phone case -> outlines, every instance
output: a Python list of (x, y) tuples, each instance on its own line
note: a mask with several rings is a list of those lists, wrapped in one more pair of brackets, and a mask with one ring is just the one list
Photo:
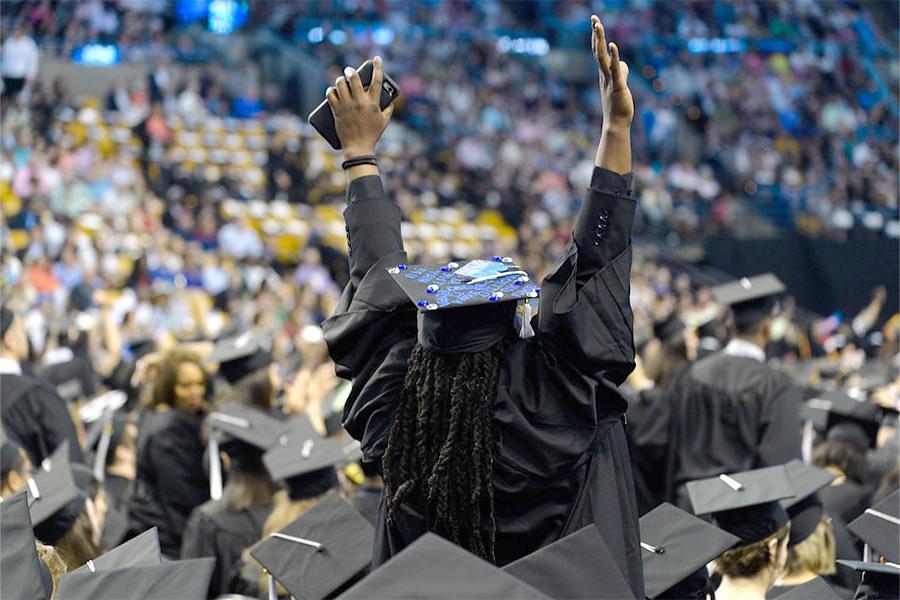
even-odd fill
[[(337, 151), (342, 147), (336, 131), (333, 114), (327, 100), (323, 100), (308, 116), (308, 123)], [(380, 98), (380, 108), (384, 111), (399, 95), (399, 87), (393, 79), (385, 73)], [(373, 75), (374, 67), (372, 60), (367, 60), (357, 69), (364, 89), (368, 90)]]

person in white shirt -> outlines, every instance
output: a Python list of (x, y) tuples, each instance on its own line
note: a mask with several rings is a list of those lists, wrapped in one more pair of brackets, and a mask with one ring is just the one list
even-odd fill
[(24, 22), (17, 22), (10, 37), (6, 40), (2, 47), (2, 55), (0, 55), (0, 68), (3, 83), (2, 100), (18, 97), (19, 93), (33, 82), (38, 72), (39, 60), (39, 53), (37, 45), (32, 38), (27, 35)]

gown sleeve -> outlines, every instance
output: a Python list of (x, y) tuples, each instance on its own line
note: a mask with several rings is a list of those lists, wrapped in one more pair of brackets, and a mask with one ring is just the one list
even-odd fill
[(348, 187), (348, 206), (344, 213), (348, 242), (350, 280), (344, 290), (335, 313), (323, 323), (325, 339), (338, 376), (352, 381), (352, 388), (344, 408), (342, 423), (350, 435), (360, 441), (365, 461), (374, 461), (383, 453), (394, 405), (402, 388), (408, 356), (415, 343), (416, 331), (415, 307), (387, 272), (387, 268), (407, 261), (400, 230), (401, 216), (399, 207), (386, 197), (380, 177), (369, 176), (356, 179)]
[(156, 475), (161, 506), (175, 535), (180, 537), (185, 528), (188, 517), (193, 509), (209, 499), (206, 488), (198, 485), (195, 471), (188, 466), (196, 458), (187, 454), (188, 448), (178, 442), (172, 432), (164, 431), (159, 433), (156, 439), (150, 442), (149, 457)]
[(598, 167), (593, 172), (590, 186), (576, 221), (572, 240), (543, 281), (537, 331), (544, 345), (550, 347), (558, 357), (566, 360), (585, 374), (601, 377), (617, 385), (621, 384), (634, 367), (633, 318), (629, 300), (630, 288), (629, 280), (632, 260), (631, 233), (636, 204), (631, 197), (631, 174), (623, 175)]
[(58, 394), (53, 387), (45, 383), (41, 383), (34, 388), (32, 395), (32, 401), (38, 406), (36, 411), (47, 448), (48, 453), (53, 451), (59, 444), (65, 442), (69, 444), (69, 459), (74, 462), (85, 463), (84, 454), (79, 444), (76, 429), (65, 402)]
[(207, 517), (198, 506), (191, 514), (187, 521), (184, 531), (180, 555), (182, 560), (189, 559), (216, 556), (214, 543), (215, 539), (215, 531), (209, 526)]
[(765, 398), (758, 449), (760, 466), (772, 466), (786, 463), (791, 460), (801, 458), (800, 437), (797, 432), (801, 429), (799, 410), (802, 403), (802, 391), (787, 376), (780, 373), (774, 373), (771, 392)]

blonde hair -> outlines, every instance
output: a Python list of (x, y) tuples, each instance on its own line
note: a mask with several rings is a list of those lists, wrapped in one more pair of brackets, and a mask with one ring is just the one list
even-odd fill
[(60, 553), (55, 547), (44, 544), (36, 540), (36, 546), (38, 557), (47, 567), (51, 576), (52, 586), (51, 599), (56, 597), (56, 593), (60, 579), (67, 571), (67, 566)]
[(94, 528), (87, 512), (83, 510), (69, 530), (56, 541), (56, 547), (64, 560), (68, 569), (75, 569), (100, 555), (102, 551), (101, 547), (94, 539)]
[(769, 551), (769, 543), (773, 540), (777, 540), (779, 545), (786, 539), (790, 531), (789, 524), (785, 524), (780, 530), (760, 541), (747, 545), (734, 548), (725, 552), (715, 560), (716, 570), (724, 576), (736, 578), (750, 578), (755, 576), (771, 565), (775, 564), (776, 558)]
[(807, 571), (820, 575), (832, 575), (836, 573), (836, 545), (832, 527), (828, 521), (823, 517), (812, 534), (807, 538), (795, 546), (789, 549), (789, 554), (786, 565), (786, 576), (793, 576)]

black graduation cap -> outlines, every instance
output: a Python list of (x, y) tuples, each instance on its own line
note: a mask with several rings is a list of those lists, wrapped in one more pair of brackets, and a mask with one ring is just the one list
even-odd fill
[(834, 390), (819, 392), (801, 408), (801, 418), (811, 420), (818, 430), (828, 432), (828, 439), (847, 442), (863, 450), (875, 447), (880, 426), (880, 412), (876, 405), (855, 400), (843, 391)]
[(340, 596), (347, 599), (395, 598), (439, 599), (494, 598), (506, 598), (519, 600), (548, 597), (531, 586), (433, 533), (426, 533)]
[(28, 506), (27, 493), (21, 492), (0, 500), (0, 559), (0, 598), (32, 598), (41, 599), (50, 598), (52, 590), (52, 581), (47, 589), (42, 574), (41, 562), (38, 556)]
[(275, 418), (259, 409), (234, 402), (230, 402), (210, 413), (206, 418), (205, 423), (212, 431), (208, 439), (210, 463), (210, 494), (213, 500), (220, 499), (222, 492), (222, 474), (219, 450), (224, 450), (232, 460), (232, 467), (237, 470), (261, 469), (263, 452), (276, 443), (287, 430), (284, 422)]
[(515, 323), (515, 301), (537, 299), (541, 290), (524, 270), (509, 257), (494, 256), (492, 260), (473, 260), (461, 263), (453, 262), (442, 265), (411, 265), (399, 264), (387, 270), (418, 309), (418, 340), (428, 350), (444, 352), (476, 352), (486, 349), (509, 334)]
[(162, 559), (157, 528), (153, 527), (85, 564), (71, 573), (75, 573), (86, 570), (91, 572), (110, 571), (124, 568), (153, 566), (161, 563)]
[(69, 459), (69, 448), (67, 442), (63, 442), (41, 466), (29, 480), (27, 490), (30, 514), (36, 537), (45, 543), (52, 544), (68, 531), (83, 511), (86, 499), (76, 486)]
[(814, 532), (820, 521), (824, 511), (823, 505), (817, 494), (819, 490), (827, 486), (836, 479), (837, 475), (823, 469), (811, 465), (807, 465), (796, 458), (784, 465), (790, 479), (795, 492), (795, 497), (781, 500), (781, 505), (787, 512), (791, 520), (791, 528), (789, 538), (789, 547), (793, 547), (809, 537)]
[(591, 524), (506, 566), (502, 570), (551, 597), (573, 599), (579, 598), (619, 600), (634, 599), (634, 595), (595, 525)]
[(686, 486), (695, 514), (713, 514), (715, 523), (722, 529), (739, 537), (746, 545), (761, 540), (781, 529), (789, 520), (785, 511), (777, 501), (794, 496), (794, 491), (783, 465), (775, 466), (688, 482)]
[(291, 430), (279, 436), (277, 444), (268, 450), (263, 457), (263, 462), (273, 479), (283, 481), (291, 499), (296, 500), (318, 496), (334, 487), (338, 482), (334, 467), (347, 460), (343, 442), (333, 438), (322, 438), (316, 431), (309, 432), (295, 425), (298, 429)]
[(735, 316), (735, 323), (740, 327), (748, 325), (766, 318), (771, 314), (774, 303), (775, 296), (784, 292), (786, 288), (780, 280), (772, 273), (768, 273), (752, 277), (743, 277), (738, 280), (716, 286), (710, 289), (716, 302), (730, 306)]
[(0, 479), (4, 478), (14, 469), (21, 459), (21, 454), (22, 450), (20, 446), (12, 440), (8, 439), (5, 433), (0, 426)]
[(176, 598), (183, 600), (201, 600), (207, 597), (210, 579), (215, 565), (215, 558), (199, 558), (197, 559), (170, 561), (150, 566), (132, 567), (103, 571), (92, 572), (88, 569), (79, 569), (62, 577), (57, 594), (57, 600), (169, 600)]
[(225, 434), (219, 442), (224, 445), (228, 438), (233, 438), (250, 445), (261, 450), (265, 450), (277, 443), (281, 435), (287, 432), (286, 422), (272, 416), (257, 408), (240, 404), (235, 402), (230, 402), (208, 414), (206, 418), (206, 424), (216, 432), (220, 434)]
[(900, 567), (896, 563), (886, 564), (880, 563), (838, 559), (836, 563), (854, 570), (863, 574), (861, 588), (867, 586), (872, 588), (876, 591), (877, 595), (870, 593), (860, 597), (883, 598), (900, 598)]
[(269, 366), (274, 360), (270, 352), (271, 344), (271, 336), (264, 332), (248, 331), (237, 335), (225, 338), (217, 342), (211, 354), (207, 357), (205, 363), (219, 363), (219, 372), (225, 380), (232, 384), (236, 383), (244, 377), (258, 370)]
[(888, 562), (900, 563), (900, 490), (896, 490), (873, 507), (866, 509), (863, 514), (847, 525), (848, 529), (858, 537), (873, 550), (885, 558)]
[(357, 578), (370, 565), (374, 540), (374, 529), (370, 523), (337, 494), (331, 493), (287, 526), (251, 547), (250, 553), (276, 581), (280, 583), (293, 597), (314, 600), (332, 596)]
[(646, 596), (651, 599), (659, 596), (724, 552), (739, 543), (740, 539), (668, 503), (663, 503), (639, 519), (645, 591)]
[(801, 585), (792, 588), (773, 597), (782, 600), (842, 600), (842, 598), (826, 581), (819, 577), (815, 578)]

